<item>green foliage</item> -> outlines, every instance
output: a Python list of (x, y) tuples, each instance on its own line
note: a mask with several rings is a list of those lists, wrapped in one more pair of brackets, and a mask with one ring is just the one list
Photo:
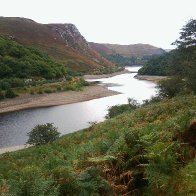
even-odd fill
[(123, 105), (118, 105), (112, 106), (108, 109), (108, 113), (106, 117), (107, 119), (112, 118), (123, 113), (124, 112), (131, 111), (131, 107), (130, 109), (128, 104), (121, 104)]
[(63, 89), (65, 90), (63, 91), (69, 91), (69, 90), (73, 91), (77, 91), (82, 89), (82, 87), (87, 86), (90, 84), (82, 78), (78, 79), (74, 79), (65, 85)]
[(125, 194), (138, 195), (184, 195), (189, 194), (195, 195), (195, 162), (193, 161), (194, 155), (194, 144), (191, 138), (195, 135), (189, 134), (195, 131), (194, 125), (196, 102), (196, 97), (192, 95), (186, 95), (147, 104), (98, 124), (93, 124), (90, 128), (63, 136), (53, 142), (37, 147), (32, 147), (11, 153), (7, 153), (0, 155), (0, 195), (58, 195), (121, 195)]
[(24, 80), (23, 79), (15, 78), (11, 78), (7, 79), (4, 79), (0, 80), (0, 89), (5, 90), (9, 89), (7, 88), (23, 87), (25, 86)]
[(5, 97), (8, 98), (14, 98), (18, 95), (11, 89), (9, 89), (5, 91)]
[(158, 96), (161, 97), (166, 97), (171, 98), (178, 95), (178, 94), (183, 93), (181, 92), (185, 89), (183, 87), (185, 86), (183, 81), (176, 77), (172, 77), (172, 78), (165, 80), (160, 81), (157, 87), (158, 91)]
[[(29, 93), (33, 94), (36, 93), (40, 94), (44, 92), (47, 93), (55, 92), (58, 85), (62, 90), (66, 83), (67, 86), (71, 86), (72, 79), (75, 73), (62, 65), (57, 63), (52, 60), (46, 55), (41, 53), (35, 49), (23, 46), (17, 43), (2, 36), (0, 36), (0, 50), (1, 48), (0, 55), (0, 90), (3, 90), (6, 97), (13, 98), (13, 92), (12, 96), (9, 89), (12, 88), (14, 92), (18, 94)], [(73, 90), (77, 90), (83, 86), (87, 85), (87, 82), (80, 80), (73, 88), (69, 87)], [(69, 82), (65, 82), (65, 78), (67, 81)], [(57, 84), (59, 81), (59, 85)], [(50, 83), (54, 83), (53, 85)]]
[(54, 92), (53, 91), (49, 89), (46, 89), (44, 92), (49, 94), (50, 93)]
[(5, 97), (5, 96), (2, 90), (0, 90), (0, 100), (4, 99)]
[(108, 113), (106, 117), (106, 118), (110, 119), (108, 118), (112, 118), (125, 112), (129, 112), (137, 108), (139, 105), (136, 100), (135, 100), (131, 98), (128, 99), (128, 104), (125, 104), (112, 106), (108, 109)]
[(81, 173), (79, 177), (79, 179), (81, 190), (80, 194), (85, 196), (98, 195), (105, 195), (110, 193), (111, 195), (111, 189), (107, 183), (100, 175), (100, 169), (99, 169), (95, 167), (89, 167)]
[(67, 71), (64, 66), (53, 61), (46, 55), (32, 48), (26, 47), (19, 44), (4, 37), (0, 36), (0, 51), (1, 49), (0, 56), (0, 79), (3, 79), (8, 78), (6, 79), (15, 78), (34, 78), (36, 77), (48, 79), (55, 79), (63, 77), (67, 74)]
[(180, 190), (180, 194), (183, 195), (187, 195), (194, 196), (196, 192), (196, 186), (195, 188), (196, 180), (196, 159), (195, 159), (189, 163), (183, 168), (180, 171), (179, 178), (177, 179), (179, 184), (178, 185)]
[(174, 54), (174, 51), (169, 52), (171, 53), (167, 53), (160, 56), (155, 56), (149, 59), (150, 60), (146, 63), (144, 65), (141, 69), (138, 70), (138, 74), (143, 75), (154, 75), (163, 76), (170, 75), (170, 73), (171, 59)]
[(55, 140), (59, 137), (60, 133), (58, 132), (56, 127), (54, 127), (52, 123), (46, 123), (48, 124), (39, 125), (35, 126), (28, 134), (29, 138), (27, 142), (28, 144), (35, 145), (39, 145), (46, 144)]
[(181, 33), (180, 31), (180, 35), (179, 39), (174, 42), (173, 45), (177, 45), (179, 49), (180, 48), (187, 48), (191, 46), (195, 46), (196, 44), (196, 19), (191, 19), (182, 29)]
[[(195, 180), (195, 134), (196, 130), (195, 121), (196, 97), (193, 95), (182, 95), (182, 91), (186, 92), (191, 89), (194, 93), (195, 55), (195, 46), (176, 50), (172, 53), (171, 62), (176, 62), (168, 69), (172, 76), (170, 80), (160, 82), (160, 97), (155, 97), (145, 103), (139, 107), (136, 101), (130, 98), (127, 105), (121, 107), (117, 106), (114, 113), (114, 117), (102, 123), (94, 124), (90, 127), (86, 129), (60, 137), (56, 140), (45, 145), (39, 145), (41, 143), (47, 143), (45, 139), (40, 139), (49, 128), (56, 137), (60, 136), (52, 124), (40, 125), (36, 126), (29, 135), (35, 131), (35, 138), (38, 143), (39, 147), (32, 147), (11, 153), (6, 153), (0, 156), (0, 194), (3, 195), (196, 195)], [(73, 88), (78, 89), (83, 85), (85, 85), (83, 80), (76, 79), (70, 81), (69, 85)], [(12, 55), (16, 58), (21, 58), (21, 53), (12, 51)], [(181, 95), (170, 99), (163, 99), (163, 97), (172, 97), (180, 93)], [(36, 144), (34, 138), (30, 143)]]
[(145, 64), (152, 56), (135, 57), (134, 56), (128, 57), (123, 56), (119, 54), (115, 54), (107, 55), (109, 54), (104, 54), (102, 55), (110, 61), (120, 66), (124, 67), (126, 66), (141, 65)]
[(180, 91), (185, 92), (191, 92), (196, 93), (196, 76), (195, 78), (196, 72), (196, 36), (195, 38), (196, 30), (196, 20), (190, 20), (184, 28), (179, 39), (174, 43), (178, 45), (178, 49), (172, 51), (168, 53), (157, 58), (157, 57), (153, 58), (140, 69), (138, 73), (142, 75), (167, 75), (171, 77), (168, 81), (164, 81), (159, 85), (161, 94), (162, 97), (165, 93), (166, 97), (170, 97), (174, 96), (180, 92)]

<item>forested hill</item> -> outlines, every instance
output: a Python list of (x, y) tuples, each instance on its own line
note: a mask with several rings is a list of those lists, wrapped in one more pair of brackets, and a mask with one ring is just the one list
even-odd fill
[(71, 24), (41, 24), (29, 19), (24, 18), (10, 17), (0, 17), (0, 35), (3, 35), (23, 45), (32, 47), (41, 51), (48, 55), (55, 61), (73, 69), (74, 70), (82, 72), (103, 71), (110, 72), (116, 70), (116, 66), (107, 60), (89, 46), (88, 43), (78, 30), (75, 25)]
[(61, 64), (55, 62), (49, 58), (46, 54), (42, 53), (35, 49), (21, 45), (16, 42), (4, 37), (0, 36), (0, 81), (1, 79), (18, 78), (27, 78), (25, 79), (31, 78), (31, 79), (35, 78), (39, 79), (43, 78), (48, 79), (56, 79), (64, 77), (67, 73), (66, 67)]

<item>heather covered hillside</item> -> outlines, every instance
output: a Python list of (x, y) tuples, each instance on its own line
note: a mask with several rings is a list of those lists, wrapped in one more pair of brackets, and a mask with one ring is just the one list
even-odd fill
[(116, 66), (107, 60), (94, 50), (88, 46), (88, 44), (84, 37), (79, 32), (75, 25), (71, 24), (41, 24), (29, 19), (24, 18), (10, 17), (0, 17), (0, 35), (3, 35), (17, 42), (26, 46), (30, 46), (43, 52), (47, 54), (55, 61), (73, 69), (77, 71), (84, 72), (111, 72), (117, 70)]

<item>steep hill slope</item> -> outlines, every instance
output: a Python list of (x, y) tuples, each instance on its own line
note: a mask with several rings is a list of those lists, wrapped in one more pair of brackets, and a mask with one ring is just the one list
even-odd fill
[(163, 49), (155, 47), (151, 45), (147, 44), (140, 44), (128, 45), (110, 44), (100, 44), (91, 42), (89, 43), (92, 48), (101, 53), (102, 53), (109, 55), (114, 54), (119, 54), (125, 57), (131, 57), (131, 56), (135, 57), (139, 57), (159, 54), (163, 54), (165, 52)]
[(42, 51), (47, 54), (56, 61), (72, 68), (75, 70), (84, 71), (106, 69), (107, 70), (115, 70), (116, 66), (104, 58), (98, 53), (91, 48), (88, 43), (78, 30), (73, 24), (39, 24), (32, 20), (23, 18), (11, 17), (0, 17), (0, 35), (4, 35), (17, 42), (21, 44), (33, 47)]
[(124, 113), (116, 117), (99, 124), (94, 125), (85, 130), (69, 134), (62, 137), (56, 141), (47, 145), (43, 145), (26, 149), (12, 153), (6, 153), (0, 156), (1, 167), (0, 168), (0, 195), (96, 195), (195, 195), (196, 191), (195, 185), (196, 181), (195, 176), (196, 163), (194, 159), (195, 151), (195, 113), (196, 101), (194, 96), (182, 96), (171, 99), (167, 99), (160, 102), (144, 106), (130, 112)]

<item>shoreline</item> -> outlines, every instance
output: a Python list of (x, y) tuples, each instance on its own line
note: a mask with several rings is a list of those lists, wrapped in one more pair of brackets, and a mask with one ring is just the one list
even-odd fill
[(145, 75), (137, 75), (139, 74), (136, 75), (133, 77), (139, 80), (142, 80), (151, 81), (156, 83), (160, 81), (160, 80), (167, 79), (167, 76), (159, 76)]
[[(64, 105), (76, 103), (106, 97), (120, 94), (119, 92), (113, 91), (108, 89), (107, 87), (98, 85), (95, 85), (97, 84), (85, 87), (80, 91), (70, 91), (62, 92), (47, 94), (35, 95), (25, 94), (18, 97), (12, 99), (8, 99), (1, 101), (0, 102), (0, 114), (3, 114), (16, 111), (29, 109), (36, 108), (52, 107), (53, 106)], [(86, 75), (82, 77), (86, 80), (90, 79), (94, 79), (107, 78), (126, 73), (131, 73), (127, 70), (122, 70), (124, 71), (116, 72), (111, 74), (91, 75)]]
[(97, 79), (107, 78), (112, 77), (123, 74), (127, 73), (131, 73), (131, 72), (125, 69), (125, 70), (117, 72), (111, 73), (112, 74), (107, 74), (93, 75), (84, 75), (84, 77), (82, 77), (86, 80)]
[(40, 108), (54, 106), (63, 105), (87, 101), (99, 98), (116, 95), (121, 94), (118, 92), (110, 90), (103, 86), (97, 85), (91, 85), (93, 86), (88, 86), (83, 88), (83, 90), (79, 91), (70, 91), (55, 93), (48, 94), (34, 95), (30, 95), (28, 94), (24, 95), (11, 99), (0, 101), (0, 114), (12, 112), (22, 110), (36, 108)]
[(6, 147), (0, 148), (0, 155), (5, 153), (12, 152), (19, 150), (25, 149), (30, 147), (32, 146), (28, 145), (24, 144), (25, 145), (20, 145), (16, 146)]

